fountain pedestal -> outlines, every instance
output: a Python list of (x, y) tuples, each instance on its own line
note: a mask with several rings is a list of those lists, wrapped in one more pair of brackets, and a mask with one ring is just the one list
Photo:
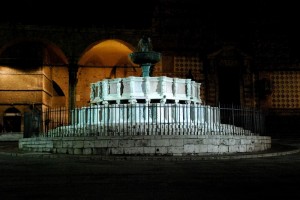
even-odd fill
[(141, 66), (142, 70), (142, 77), (149, 77), (150, 76), (150, 72), (151, 64), (147, 63), (146, 64), (142, 64)]

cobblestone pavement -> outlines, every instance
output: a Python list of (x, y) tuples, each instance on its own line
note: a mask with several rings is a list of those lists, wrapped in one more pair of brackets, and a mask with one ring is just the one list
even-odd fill
[[(192, 160), (187, 157), (179, 159), (169, 159), (165, 157), (148, 158), (142, 157), (102, 157), (84, 156), (80, 157), (71, 155), (57, 156), (47, 154), (19, 153), (15, 143), (0, 143), (0, 199), (108, 199), (223, 199), (261, 199), (270, 198), (299, 199), (300, 195), (298, 191), (300, 183), (300, 154), (298, 150), (300, 140), (281, 140), (275, 142), (272, 150), (264, 154), (255, 154), (258, 156), (246, 157), (223, 157), (208, 159), (198, 159)], [(276, 152), (287, 152), (284, 154), (273, 154)]]

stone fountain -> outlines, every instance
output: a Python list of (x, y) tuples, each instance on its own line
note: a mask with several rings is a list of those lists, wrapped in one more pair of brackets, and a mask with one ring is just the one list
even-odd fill
[[(90, 99), (91, 106), (71, 110), (71, 124), (54, 127), (46, 133), (47, 137), (27, 138), (19, 140), (19, 148), (26, 151), (39, 151), (57, 153), (80, 154), (123, 155), (195, 155), (261, 151), (271, 148), (271, 138), (266, 136), (259, 136), (256, 132), (229, 124), (222, 124), (220, 117), (220, 108), (203, 105), (201, 100), (200, 89), (201, 84), (190, 79), (174, 78), (164, 76), (154, 77), (149, 76), (150, 68), (160, 61), (161, 54), (152, 50), (150, 38), (143, 37), (139, 42), (137, 51), (128, 55), (132, 62), (140, 65), (142, 69), (142, 77), (131, 76), (125, 78), (105, 79), (91, 84)], [(49, 113), (46, 120), (55, 121)]]

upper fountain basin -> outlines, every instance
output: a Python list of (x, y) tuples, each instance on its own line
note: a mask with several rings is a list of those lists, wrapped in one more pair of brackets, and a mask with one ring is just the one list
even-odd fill
[(145, 52), (134, 52), (129, 54), (129, 57), (133, 63), (141, 65), (142, 64), (155, 64), (160, 61), (161, 57), (161, 53), (160, 53), (153, 51), (147, 51)]

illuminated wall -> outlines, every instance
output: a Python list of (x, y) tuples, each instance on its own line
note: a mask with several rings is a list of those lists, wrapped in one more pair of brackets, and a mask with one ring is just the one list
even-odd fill
[(132, 46), (122, 41), (116, 40), (104, 40), (92, 45), (82, 56), (79, 62), (79, 69), (77, 74), (78, 80), (76, 91), (76, 106), (80, 107), (89, 105), (90, 95), (90, 84), (104, 79), (108, 79), (120, 77), (135, 76), (141, 76), (141, 70), (138, 65), (133, 64), (127, 55), (134, 51)]
[(273, 91), (271, 97), (271, 104), (272, 108), (282, 108), (287, 109), (300, 108), (300, 72), (294, 71), (279, 71), (277, 72), (272, 72), (271, 75), (271, 79)]
[(1, 73), (0, 76), (0, 102), (3, 104), (19, 104), (23, 103), (27, 104), (38, 103), (42, 102), (42, 95), (41, 91), (43, 90), (43, 76), (42, 72), (40, 68), (33, 70), (23, 70), (2, 66), (0, 68)]

